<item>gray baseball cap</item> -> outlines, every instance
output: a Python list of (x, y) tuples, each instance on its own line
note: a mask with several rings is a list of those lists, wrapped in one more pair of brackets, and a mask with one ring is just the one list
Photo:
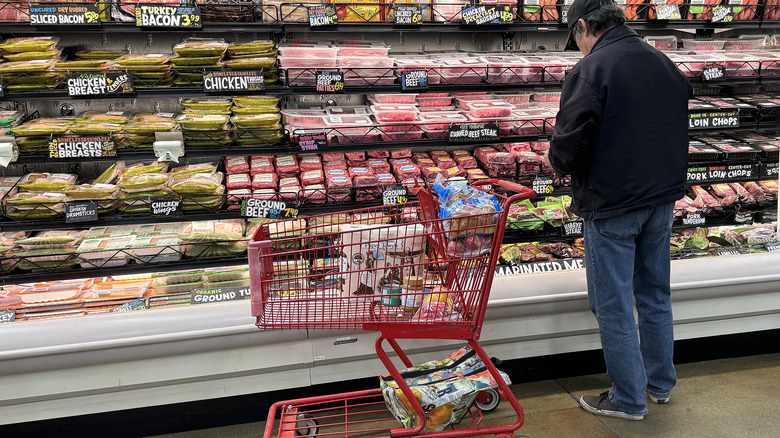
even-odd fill
[(578, 21), (580, 19), (588, 14), (604, 5), (614, 4), (614, 0), (575, 0), (573, 4), (569, 7), (567, 15), (567, 23), (569, 31), (569, 35), (565, 49), (577, 49), (577, 46), (571, 31), (573, 27)]

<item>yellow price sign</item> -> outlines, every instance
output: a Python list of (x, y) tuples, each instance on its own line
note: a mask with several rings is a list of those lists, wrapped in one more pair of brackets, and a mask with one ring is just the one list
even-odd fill
[(285, 208), (284, 213), (284, 217), (287, 218), (297, 218), (299, 211), (297, 208)]
[(84, 14), (87, 21), (87, 23), (94, 23), (98, 22), (99, 18), (99, 14), (95, 12), (91, 11), (89, 11)]

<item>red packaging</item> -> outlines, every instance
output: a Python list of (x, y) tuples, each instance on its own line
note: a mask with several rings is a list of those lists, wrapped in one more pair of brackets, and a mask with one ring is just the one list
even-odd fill
[(486, 154), (490, 153), (497, 152), (495, 148), (488, 146), (485, 146), (481, 147), (475, 148), (474, 155), (479, 161), (486, 162), (485, 158)]
[(416, 164), (418, 160), (423, 159), (430, 159), (430, 155), (426, 152), (414, 152), (411, 158)]
[(392, 174), (388, 173), (381, 173), (376, 175), (378, 183), (381, 187), (387, 187), (396, 184), (396, 179)]
[(447, 175), (446, 170), (438, 167), (425, 167), (421, 169), (424, 178), (429, 181), (435, 181), (437, 175), (440, 175), (446, 179)]
[(497, 164), (498, 165), (515, 165), (516, 159), (514, 155), (510, 153), (504, 152), (491, 152), (486, 154), (483, 162), (489, 165)]
[(355, 176), (372, 175), (373, 175), (373, 171), (370, 169), (366, 167), (351, 167), (349, 168), (348, 169), (348, 173), (350, 177), (354, 178)]
[(395, 167), (394, 170), (397, 177), (402, 180), (410, 179), (419, 178), (420, 174), (420, 168), (413, 164), (406, 164), (408, 165), (403, 165)]
[(390, 151), (390, 157), (393, 158), (407, 158), (412, 156), (412, 152), (411, 149), (396, 149)]
[(517, 163), (532, 163), (540, 165), (544, 163), (543, 157), (538, 155), (533, 152), (519, 152), (513, 154)]
[(482, 179), (486, 179), (489, 177), (480, 169), (476, 168), (474, 169), (468, 169), (466, 172), (467, 178), (470, 182), (471, 181)]
[(456, 161), (448, 156), (446, 157), (442, 156), (440, 157), (435, 157), (434, 160), (436, 162), (436, 166), (439, 167), (446, 169), (452, 168), (457, 166), (457, 165)]
[(227, 191), (231, 191), (243, 189), (247, 190), (252, 187), (252, 182), (249, 174), (245, 173), (240, 174), (231, 174), (227, 175), (226, 184)]
[(275, 158), (276, 172), (281, 175), (288, 174), (297, 174), (300, 170), (296, 156), (277, 156)]
[(344, 153), (336, 152), (324, 152), (322, 155), (322, 160), (326, 162), (337, 161), (341, 161), (345, 160), (345, 158)]
[(252, 197), (257, 199), (268, 200), (276, 200), (277, 196), (275, 189), (267, 188), (262, 189), (253, 190)]
[(265, 189), (276, 189), (278, 186), (278, 178), (276, 174), (272, 173), (263, 173), (254, 175), (252, 182), (252, 190)]
[(238, 157), (225, 157), (225, 167), (227, 175), (233, 174), (237, 174), (248, 173), (250, 170), (249, 161), (248, 163), (247, 157), (242, 156)]
[(465, 169), (473, 169), (478, 167), (476, 158), (472, 156), (468, 155), (460, 155), (455, 158), (457, 165)]
[(285, 187), (289, 187), (294, 186), (292, 187), (300, 186), (300, 182), (297, 176), (290, 176), (286, 177), (282, 177), (279, 181), (279, 188), (281, 189)]
[(228, 195), (227, 200), (229, 205), (227, 210), (232, 210), (241, 209), (240, 205), (243, 198), (251, 196), (251, 189), (240, 189), (236, 190), (228, 191)]
[(716, 195), (721, 198), (721, 205), (731, 205), (737, 202), (738, 198), (737, 194), (734, 191), (728, 184), (713, 184), (711, 187), (712, 192)]
[(303, 172), (321, 169), (322, 165), (321, 160), (319, 156), (315, 154), (310, 154), (306, 155), (300, 155), (300, 171)]
[(279, 201), (293, 202), (297, 201), (301, 190), (300, 186), (294, 185), (296, 186), (287, 186), (279, 189)]
[(366, 155), (364, 151), (359, 151), (355, 152), (349, 152), (345, 153), (346, 158), (347, 160), (356, 161), (365, 161), (366, 159)]
[(348, 168), (349, 167), (367, 167), (367, 162), (365, 161), (355, 161), (349, 160), (346, 163)]
[(515, 163), (509, 164), (487, 163), (486, 167), (488, 175), (492, 178), (512, 178), (516, 177), (517, 173), (517, 167)]
[(550, 142), (548, 141), (542, 141), (538, 142), (530, 142), (530, 146), (532, 151), (537, 152), (544, 152), (549, 150), (550, 146)]
[(778, 195), (778, 181), (776, 180), (767, 180), (763, 181), (759, 181), (758, 183), (765, 192), (776, 196)]
[(532, 152), (531, 143), (510, 143), (508, 144), (502, 144), (504, 152), (516, 153), (527, 152)]
[(430, 152), (429, 150), (430, 157), (434, 159), (437, 157), (450, 157), (450, 154), (445, 150), (431, 150)]
[(325, 178), (328, 179), (328, 178), (336, 176), (347, 177), (349, 176), (348, 171), (344, 169), (329, 169), (325, 170)]
[(419, 167), (423, 168), (424, 167), (436, 167), (436, 163), (433, 159), (427, 158), (422, 158), (418, 160), (417, 159), (416, 163)]
[(321, 184), (324, 182), (324, 173), (322, 169), (315, 170), (311, 170), (301, 173), (301, 182), (304, 186), (308, 186), (312, 185)]
[(317, 184), (311, 185), (304, 186), (302, 193), (302, 198), (303, 202), (307, 203), (316, 204), (323, 204), (327, 201), (325, 186), (321, 184)]
[(351, 189), (327, 189), (326, 195), (330, 203), (331, 202), (345, 202), (350, 201), (351, 193)]
[(450, 154), (453, 158), (457, 158), (459, 156), (471, 156), (471, 154), (469, 151), (465, 150), (454, 150), (450, 152)]
[(274, 173), (275, 170), (273, 164), (273, 156), (253, 156), (251, 159), (251, 174), (254, 175), (262, 173)]
[(377, 176), (372, 174), (363, 174), (361, 175), (357, 175), (353, 177), (353, 183), (355, 187), (377, 187), (379, 183)]
[(348, 189), (352, 188), (352, 179), (345, 173), (342, 175), (337, 174), (335, 175), (328, 174), (326, 178), (328, 190), (335, 190), (342, 189), (340, 190)]
[(390, 161), (390, 163), (394, 169), (395, 169), (401, 166), (410, 165), (414, 165), (414, 164), (411, 160), (407, 159), (394, 159)]
[(386, 158), (390, 158), (390, 152), (386, 150), (372, 150), (367, 152), (368, 158), (375, 158), (373, 159), (380, 158), (378, 159)]
[(370, 160), (367, 164), (370, 169), (376, 174), (383, 173), (389, 173), (391, 168), (389, 163), (385, 160)]
[(460, 177), (462, 178), (467, 176), (466, 170), (463, 168), (459, 166), (449, 168), (445, 169), (446, 177), (449, 179), (453, 178)]
[(328, 161), (326, 160), (323, 167), (324, 171), (326, 172), (330, 170), (346, 170), (347, 168), (347, 163), (344, 161)]

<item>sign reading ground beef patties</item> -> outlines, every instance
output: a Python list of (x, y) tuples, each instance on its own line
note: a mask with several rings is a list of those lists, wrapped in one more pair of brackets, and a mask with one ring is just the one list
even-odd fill
[(250, 298), (251, 295), (249, 287), (223, 287), (225, 288), (205, 289), (197, 289), (192, 292), (191, 300), (191, 304), (199, 304), (242, 300)]
[(326, 93), (344, 93), (344, 80), (343, 73), (339, 71), (319, 71), (316, 75), (316, 91)]
[(117, 156), (114, 140), (109, 136), (85, 136), (79, 137), (70, 136), (66, 137), (54, 137), (49, 140), (49, 158), (92, 158), (113, 157)]
[(449, 127), (449, 142), (462, 142), (485, 141), (494, 141), (499, 139), (499, 127), (494, 123), (483, 123), (479, 124), (454, 124)]
[(201, 12), (199, 7), (194, 5), (186, 6), (169, 6), (150, 4), (139, 4), (136, 8), (136, 25), (140, 27), (192, 28), (201, 28)]
[(217, 71), (204, 74), (203, 80), (203, 84), (205, 91), (210, 92), (235, 91), (260, 91), (265, 90), (265, 85), (262, 69), (255, 71)]
[(514, 16), (511, 5), (504, 5), (490, 6), (481, 5), (477, 6), (469, 6), (462, 9), (463, 24), (470, 25), (495, 24), (510, 24), (514, 21)]
[(135, 92), (132, 76), (126, 72), (103, 72), (101, 73), (71, 73), (67, 75), (67, 84), (69, 96), (91, 96), (121, 94), (129, 94)]
[(62, 25), (100, 25), (99, 9), (96, 4), (82, 4), (78, 5), (61, 3), (49, 3), (45, 4), (35, 3), (31, 3), (29, 7), (29, 14), (30, 22), (33, 26)]

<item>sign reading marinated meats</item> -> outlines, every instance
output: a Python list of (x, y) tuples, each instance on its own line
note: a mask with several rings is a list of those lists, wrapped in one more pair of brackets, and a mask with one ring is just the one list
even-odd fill
[(383, 205), (391, 205), (400, 204), (408, 202), (408, 196), (406, 188), (402, 186), (396, 186), (384, 188), (383, 193)]
[(394, 25), (421, 25), (423, 20), (420, 6), (398, 5), (394, 7)]
[(97, 221), (98, 217), (98, 207), (97, 203), (93, 201), (88, 201), (90, 202), (70, 203), (66, 204), (65, 219), (65, 223), (71, 223)]
[(113, 157), (117, 156), (114, 140), (109, 136), (95, 136), (75, 137), (72, 136), (68, 137), (54, 137), (49, 140), (49, 158), (90, 158)]
[(328, 146), (327, 138), (325, 132), (319, 132), (315, 133), (303, 134), (298, 137), (297, 143), (301, 151), (319, 151), (326, 150)]
[(15, 318), (15, 309), (2, 309), (4, 310), (0, 310), (0, 323), (9, 323), (14, 322)]
[(68, 73), (67, 78), (68, 96), (91, 96), (121, 94), (129, 94), (135, 92), (132, 76), (126, 72), (105, 72), (101, 73)]
[(585, 265), (584, 259), (572, 259), (570, 260), (558, 260), (543, 262), (526, 263), (516, 264), (510, 266), (502, 265), (497, 265), (495, 271), (495, 275), (500, 276), (514, 275), (531, 274), (546, 272), (561, 271), (579, 269), (583, 269)]
[(243, 198), (241, 206), (241, 216), (245, 217), (256, 218), (285, 219), (296, 218), (299, 212), (297, 208), (289, 208), (285, 202), (253, 198)]
[(581, 237), (584, 232), (584, 223), (581, 221), (571, 221), (569, 222), (563, 222), (561, 229), (561, 237)]
[(428, 87), (428, 70), (412, 70), (412, 71), (401, 72), (401, 85), (402, 91), (413, 91), (426, 90)]
[(191, 304), (198, 304), (233, 301), (248, 299), (251, 297), (250, 288), (246, 287), (233, 287), (229, 288), (208, 289), (197, 289), (192, 292), (191, 300)]
[(511, 24), (514, 20), (514, 16), (511, 5), (502, 5), (490, 6), (480, 5), (478, 6), (470, 6), (462, 8), (462, 14), (463, 24), (470, 25), (497, 24)]
[(181, 217), (183, 212), (182, 199), (179, 197), (157, 197), (155, 198), (150, 198), (150, 212), (152, 217), (156, 218)]
[(217, 71), (204, 74), (203, 79), (203, 84), (205, 91), (210, 92), (239, 91), (260, 91), (265, 90), (265, 85), (262, 69), (255, 71)]
[(331, 4), (326, 6), (314, 6), (308, 7), (308, 15), (310, 27), (329, 26), (338, 24), (338, 15), (335, 9)]
[(739, 115), (739, 109), (732, 109), (734, 110), (716, 111), (694, 112), (689, 113), (689, 130), (703, 130), (717, 128), (737, 128), (740, 126)]
[(316, 77), (316, 91), (324, 93), (344, 93), (344, 82), (343, 73), (338, 71), (318, 71)]
[(31, 3), (29, 7), (29, 14), (30, 24), (37, 26), (82, 25), (101, 25), (98, 5), (92, 4), (83, 4), (77, 5), (61, 3), (49, 3), (45, 4), (35, 3)]
[(195, 5), (187, 6), (168, 6), (149, 4), (140, 4), (136, 6), (136, 26), (141, 27), (189, 28), (202, 28), (200, 7)]
[(449, 128), (449, 142), (462, 142), (485, 141), (495, 141), (499, 139), (499, 130), (497, 124), (493, 123), (484, 123), (480, 124), (452, 124)]

